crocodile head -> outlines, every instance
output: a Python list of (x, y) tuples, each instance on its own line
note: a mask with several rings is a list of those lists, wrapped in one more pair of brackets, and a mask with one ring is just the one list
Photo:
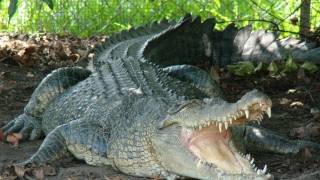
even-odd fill
[(264, 114), (271, 116), (271, 101), (264, 93), (254, 90), (244, 95), (241, 99), (234, 103), (229, 103), (221, 99), (216, 99), (194, 100), (182, 103), (169, 111), (169, 115), (160, 123), (154, 140), (155, 150), (159, 160), (164, 168), (169, 172), (183, 176), (204, 179), (272, 179), (271, 175), (266, 173), (266, 166), (262, 169), (257, 169), (250, 155), (244, 155), (233, 140), (230, 127), (237, 126), (249, 121), (261, 122)]

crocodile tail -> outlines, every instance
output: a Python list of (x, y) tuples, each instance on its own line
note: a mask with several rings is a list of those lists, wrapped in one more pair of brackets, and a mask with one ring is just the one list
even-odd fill
[[(138, 44), (135, 46), (139, 47), (139, 41), (143, 41), (149, 37), (155, 34), (157, 34), (166, 29), (170, 26), (177, 23), (176, 22), (165, 20), (163, 20), (159, 22), (154, 22), (149, 25), (146, 25), (135, 28), (132, 28), (128, 30), (124, 30), (118, 33), (116, 33), (107, 38), (103, 44), (97, 44), (93, 50), (93, 51), (96, 55), (96, 57), (104, 57), (102, 58), (97, 58), (93, 60), (93, 65), (96, 66), (100, 66), (101, 63), (104, 63), (105, 60), (112, 55), (113, 58), (122, 58), (126, 56), (125, 51), (128, 51), (129, 46), (132, 46), (132, 44)], [(134, 39), (134, 43), (130, 44), (129, 42)], [(138, 49), (135, 53), (137, 54)]]
[(214, 38), (213, 42), (214, 46), (213, 51), (213, 63), (221, 66), (225, 66), (232, 63), (240, 61), (268, 62), (283, 60), (291, 56), (294, 60), (303, 62), (306, 61), (311, 61), (316, 63), (320, 63), (320, 47), (316, 47), (316, 43), (310, 43), (294, 38), (289, 38), (279, 39), (279, 33), (273, 32), (267, 32), (266, 30), (262, 30), (252, 31), (252, 26), (250, 25), (240, 29), (238, 29), (232, 25), (221, 32), (214, 33), (214, 37), (218, 37), (219, 38)]
[(139, 58), (144, 58), (157, 64), (164, 67), (172, 65), (187, 64), (195, 65), (210, 61), (209, 60), (212, 52), (207, 50), (211, 48), (210, 39), (214, 25), (215, 25), (215, 19), (208, 19), (202, 23), (200, 17), (192, 18), (191, 15), (187, 15), (174, 26), (171, 26), (167, 29), (147, 40), (141, 49), (138, 55)]
[(223, 31), (214, 30), (212, 34), (211, 40), (212, 44), (212, 64), (220, 66), (225, 66), (232, 63), (232, 62), (236, 60), (237, 45), (239, 44), (240, 46), (240, 42), (234, 43), (235, 39), (247, 38), (241, 34), (244, 34), (241, 32), (247, 32), (247, 30), (240, 30), (232, 23), (227, 26)]

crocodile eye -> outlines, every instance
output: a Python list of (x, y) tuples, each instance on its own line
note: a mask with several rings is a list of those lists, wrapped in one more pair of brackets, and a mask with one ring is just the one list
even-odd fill
[(173, 114), (175, 114), (181, 111), (183, 111), (189, 109), (193, 107), (198, 107), (202, 105), (203, 104), (201, 100), (196, 99), (192, 99), (194, 100), (180, 102), (172, 106), (168, 111), (168, 113), (172, 115)]

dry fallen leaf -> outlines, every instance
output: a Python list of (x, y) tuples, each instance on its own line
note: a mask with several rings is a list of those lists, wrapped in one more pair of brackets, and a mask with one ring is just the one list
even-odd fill
[(105, 177), (106, 180), (119, 180), (123, 179), (119, 176), (108, 176), (110, 177)]
[(69, 56), (69, 60), (70, 59), (75, 62), (79, 60), (80, 56), (79, 54), (72, 54)]
[(23, 139), (22, 138), (22, 134), (18, 133), (11, 133), (13, 134), (9, 134), (6, 139), (6, 141), (15, 146), (17, 146), (19, 144), (19, 140)]
[(46, 165), (43, 167), (44, 175), (48, 176), (52, 176), (57, 175), (57, 169), (55, 167), (48, 165)]
[(35, 178), (35, 179), (42, 180), (46, 177), (45, 176), (44, 172), (43, 167), (36, 167), (38, 168), (34, 168), (32, 171), (32, 173)]
[(212, 66), (210, 70), (210, 74), (213, 79), (217, 82), (220, 83), (220, 79), (221, 79), (219, 72), (219, 68), (215, 66)]
[(33, 73), (29, 72), (28, 72), (26, 76), (30, 78), (36, 77), (35, 76)]
[(310, 123), (305, 127), (309, 129), (308, 130), (310, 134), (311, 137), (320, 137), (320, 123), (314, 122)]
[(309, 124), (303, 127), (294, 128), (289, 132), (289, 136), (295, 138), (303, 139), (310, 138), (310, 137), (313, 138), (320, 137), (320, 123), (309, 123)]
[(25, 48), (24, 51), (24, 55), (30, 55), (35, 52), (36, 52), (36, 47), (34, 45), (30, 45), (30, 46)]
[(304, 127), (298, 127), (300, 128), (295, 128), (290, 131), (289, 135), (290, 137), (302, 139), (307, 136), (307, 133)]
[(4, 137), (4, 135), (2, 129), (0, 129), (0, 141), (3, 141)]
[(300, 101), (294, 101), (296, 102), (292, 102), (290, 105), (290, 107), (301, 107), (305, 105)]
[(18, 165), (14, 165), (14, 169), (17, 176), (22, 177), (23, 177), (26, 171), (26, 168), (22, 166)]
[(312, 156), (313, 157), (312, 151), (313, 150), (307, 147), (306, 147), (302, 149), (301, 149), (298, 154), (298, 156), (302, 158), (304, 160), (311, 160)]

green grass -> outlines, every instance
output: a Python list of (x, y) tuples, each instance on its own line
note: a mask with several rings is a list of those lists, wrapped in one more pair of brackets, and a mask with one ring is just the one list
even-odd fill
[[(199, 15), (203, 18), (215, 16), (219, 22), (243, 20), (253, 20), (262, 19), (279, 23), (279, 27), (287, 31), (298, 31), (298, 26), (291, 25), (289, 19), (282, 21), (285, 18), (298, 6), (300, 1), (292, 0), (227, 0), (196, 0), (192, 1), (188, 0), (137, 0), (133, 1), (125, 0), (55, 0), (53, 11), (46, 4), (39, 0), (19, 0), (17, 13), (12, 17), (10, 24), (8, 22), (8, 13), (7, 8), (9, 4), (9, 0), (2, 0), (0, 4), (0, 31), (19, 32), (35, 33), (40, 32), (50, 32), (62, 34), (69, 34), (82, 37), (104, 34), (108, 34), (151, 22), (160, 20), (164, 18), (176, 20), (188, 13), (195, 15)], [(320, 3), (314, 0), (312, 14), (312, 27), (320, 26), (320, 14), (317, 9), (320, 9)], [(272, 24), (264, 22), (254, 22), (254, 28), (273, 29)], [(251, 22), (245, 21), (239, 21), (235, 23), (241, 27)], [(228, 23), (218, 23), (218, 28), (224, 28)], [(299, 16), (299, 11), (294, 14)]]

